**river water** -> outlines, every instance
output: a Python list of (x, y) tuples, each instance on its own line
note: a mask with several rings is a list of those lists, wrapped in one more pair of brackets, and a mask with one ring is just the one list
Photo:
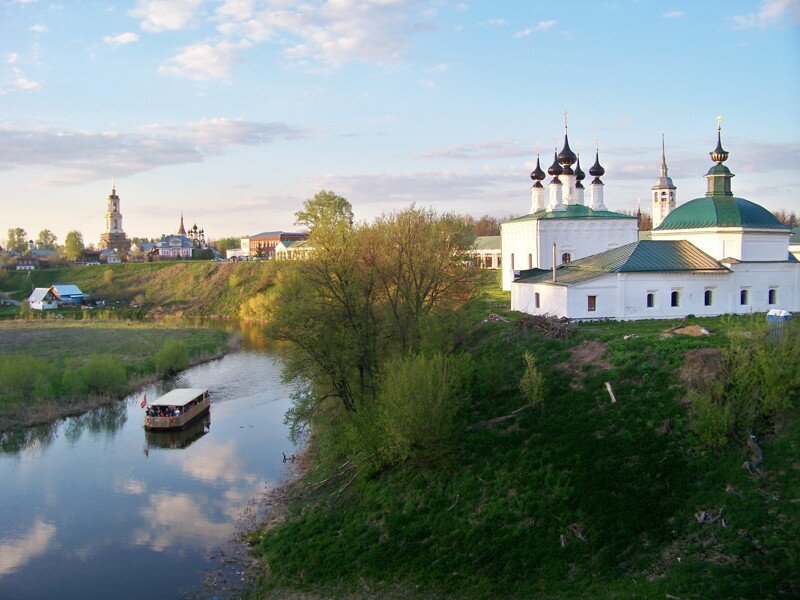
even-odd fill
[(293, 452), (282, 417), (289, 406), (290, 389), (282, 383), (276, 355), (266, 350), (247, 350), (189, 369), (172, 381), (152, 385), (142, 390), (151, 401), (173, 387), (208, 387), (212, 400), (209, 418), (180, 434), (153, 435), (144, 433), (141, 392), (115, 404), (85, 414), (0, 437), (0, 598), (173, 598), (195, 593), (214, 564), (214, 558), (236, 532), (240, 518), (254, 499), (279, 483), (287, 475), (281, 452)]

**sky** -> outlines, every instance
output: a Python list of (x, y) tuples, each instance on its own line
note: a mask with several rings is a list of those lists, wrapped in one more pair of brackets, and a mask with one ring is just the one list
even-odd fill
[(663, 132), (670, 175), (677, 186), (678, 203), (703, 195), (719, 114), (735, 193), (771, 209), (800, 210), (800, 0), (629, 0), (591, 1), (307, 0), (301, 3), (284, 0), (0, 0), (0, 242), (9, 227), (23, 227), (31, 237), (47, 227), (62, 241), (69, 230), (80, 230), (86, 242), (98, 242), (112, 179), (119, 195), (127, 235), (153, 237), (176, 231), (181, 213), (213, 239), (272, 230), (294, 230), (294, 213), (320, 189), (332, 190), (351, 201), (357, 219), (367, 219), (414, 203), (440, 211), (501, 217), (529, 212), (531, 173), (539, 146), (544, 168), (551, 163), (555, 137), (560, 149), (567, 109), (571, 147), (580, 151), (585, 172), (592, 163), (596, 139), (605, 169), (605, 203), (614, 210), (648, 209), (650, 189), (658, 175)]

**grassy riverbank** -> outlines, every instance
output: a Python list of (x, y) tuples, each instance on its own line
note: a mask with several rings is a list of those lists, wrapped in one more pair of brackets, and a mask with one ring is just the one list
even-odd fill
[[(344, 456), (334, 413), (321, 416), (305, 459), (310, 465), (288, 491), (287, 512), (276, 525), (253, 534), (251, 540), (267, 574), (256, 595), (308, 593), (313, 596), (455, 597), (786, 597), (800, 594), (800, 503), (800, 430), (797, 355), (778, 365), (790, 379), (786, 406), (768, 416), (750, 414), (747, 421), (763, 451), (763, 463), (750, 470), (741, 467), (755, 452), (745, 444), (747, 432), (732, 424), (724, 443), (709, 445), (703, 435), (710, 426), (698, 413), (699, 400), (691, 392), (715, 386), (726, 349), (759, 336), (757, 324), (744, 319), (692, 319), (712, 335), (695, 337), (662, 333), (675, 322), (585, 323), (565, 339), (554, 339), (520, 325), (521, 315), (506, 311), (507, 295), (488, 283), (481, 299), (461, 312), (455, 349), (471, 354), (473, 369), (467, 403), (458, 418), (458, 435), (449, 453), (441, 456), (417, 455), (395, 466), (369, 471)], [(534, 355), (544, 382), (542, 403), (529, 408), (520, 390), (525, 351)], [(491, 311), (509, 320), (486, 320)], [(605, 382), (610, 384), (617, 402), (612, 402)]]
[(42, 422), (64, 415), (77, 413), (118, 398), (133, 390), (144, 381), (224, 354), (229, 348), (229, 334), (218, 330), (183, 328), (147, 323), (91, 321), (5, 321), (0, 323), (0, 430)]
[(137, 305), (139, 314), (232, 317), (239, 317), (242, 305), (255, 296), (269, 289), (274, 283), (280, 265), (274, 261), (231, 263), (220, 263), (193, 261), (165, 261), (156, 263), (139, 263), (47, 269), (27, 272), (17, 271), (8, 273), (0, 287), (0, 291), (10, 292), (12, 298), (19, 300), (27, 298), (33, 287), (44, 287), (59, 283), (72, 283), (78, 285), (83, 292), (106, 301), (110, 309), (127, 308), (131, 305)]

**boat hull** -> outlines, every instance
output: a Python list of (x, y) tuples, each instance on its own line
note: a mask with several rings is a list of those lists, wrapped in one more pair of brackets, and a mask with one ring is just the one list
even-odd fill
[(210, 407), (210, 398), (206, 397), (188, 411), (178, 416), (163, 416), (159, 417), (151, 416), (145, 416), (144, 428), (152, 430), (170, 430), (181, 429), (208, 411)]

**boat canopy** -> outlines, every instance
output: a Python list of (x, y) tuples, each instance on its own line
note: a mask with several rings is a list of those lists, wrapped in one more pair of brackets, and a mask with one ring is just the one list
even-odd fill
[(207, 389), (199, 388), (182, 388), (178, 389), (174, 389), (159, 398), (158, 401), (150, 403), (149, 406), (166, 406), (181, 407), (202, 396), (207, 392)]

